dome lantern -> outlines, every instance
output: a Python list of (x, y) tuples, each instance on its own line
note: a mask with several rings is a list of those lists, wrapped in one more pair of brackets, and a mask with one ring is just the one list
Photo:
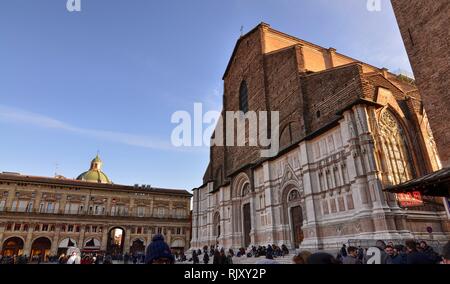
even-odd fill
[(104, 183), (110, 184), (112, 183), (105, 173), (104, 174), (101, 170), (103, 163), (98, 154), (97, 154), (95, 158), (91, 161), (90, 169), (87, 171), (81, 174), (77, 177), (77, 180), (89, 182)]

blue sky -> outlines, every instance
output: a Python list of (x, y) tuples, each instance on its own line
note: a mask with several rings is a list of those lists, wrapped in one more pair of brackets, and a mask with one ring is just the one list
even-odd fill
[(182, 149), (170, 147), (170, 135), (175, 125), (170, 122), (171, 114), (178, 110), (193, 111), (193, 102), (203, 102), (205, 110), (220, 110), (222, 89), (222, 76), (242, 26), (245, 33), (262, 21), (281, 31), (326, 47), (335, 47), (339, 52), (380, 67), (411, 71), (409, 63), (389, 0), (381, 0), (381, 12), (371, 12), (366, 9), (366, 0), (194, 0), (190, 1), (180, 0), (149, 1), (139, 0), (81, 0), (82, 11), (70, 13), (66, 10), (66, 0), (13, 0), (0, 2), (0, 171), (15, 171), (30, 175), (53, 176), (58, 163), (58, 173), (71, 178), (86, 170), (98, 150), (104, 162), (104, 170), (116, 184), (149, 184), (162, 187), (190, 189), (200, 185), (209, 157), (208, 148)]

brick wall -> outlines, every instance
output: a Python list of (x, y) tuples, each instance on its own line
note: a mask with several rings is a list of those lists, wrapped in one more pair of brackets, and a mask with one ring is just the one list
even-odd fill
[(450, 130), (447, 121), (450, 121), (450, 55), (449, 51), (450, 41), (450, 1), (446, 0), (435, 0), (431, 1), (415, 0), (391, 0), (400, 29), (414, 73), (417, 85), (421, 93), (425, 108), (427, 112), (436, 141), (439, 153), (444, 166), (450, 166)]
[[(239, 89), (243, 80), (247, 81), (248, 95), (248, 102), (249, 110), (258, 111), (267, 109), (265, 93), (263, 59), (262, 48), (262, 27), (260, 26), (250, 34), (240, 40), (237, 46), (233, 57), (229, 67), (228, 71), (224, 77), (224, 109), (227, 111), (235, 111), (239, 110)], [(256, 161), (260, 156), (259, 147), (242, 147), (232, 146), (225, 148), (225, 155), (226, 173), (228, 174), (246, 164)], [(213, 169), (219, 166), (216, 161), (213, 161)], [(235, 127), (235, 134), (237, 130)]]
[(297, 45), (284, 50), (274, 53), (266, 55), (264, 63), (267, 89), (266, 87), (268, 106), (271, 111), (279, 111), (280, 124), (281, 148), (285, 147), (305, 136), (303, 111), (303, 100), (301, 95), (301, 87), (299, 77), (299, 71), (303, 71), (303, 58), (301, 46)]
[(318, 130), (339, 117), (336, 113), (360, 98), (364, 96), (362, 87), (361, 78), (362, 70), (360, 65), (355, 64), (341, 67), (309, 75), (301, 78), (302, 86), (302, 91), (304, 99), (304, 112), (307, 134), (311, 133)]

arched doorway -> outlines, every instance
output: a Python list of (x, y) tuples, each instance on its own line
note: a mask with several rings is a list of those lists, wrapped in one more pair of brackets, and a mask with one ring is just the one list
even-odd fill
[(130, 253), (133, 255), (140, 255), (145, 254), (145, 248), (144, 241), (141, 240), (141, 239), (137, 239), (133, 241), (131, 246), (130, 249)]
[(2, 247), (2, 255), (5, 256), (12, 256), (16, 255), (18, 256), (23, 254), (23, 249), (24, 243), (22, 239), (18, 237), (12, 237), (7, 239), (6, 239)]
[(291, 240), (291, 248), (299, 248), (304, 238), (303, 230), (302, 229), (304, 217), (302, 205), (302, 197), (300, 192), (296, 186), (290, 185), (284, 190), (283, 199), (283, 207), (286, 208), (283, 217), (284, 222), (283, 223), (289, 226), (288, 232), (286, 238)]
[(64, 253), (65, 254), (67, 253), (67, 249), (70, 247), (75, 247), (77, 246), (77, 242), (74, 239), (70, 238), (65, 238), (67, 239), (63, 239), (59, 244), (57, 253), (58, 255), (58, 256)]
[(42, 261), (47, 261), (47, 259), (50, 253), (51, 246), (51, 242), (48, 238), (44, 237), (40, 237), (33, 241), (31, 249), (31, 256), (32, 260), (35, 260), (39, 258)]
[(119, 227), (114, 227), (109, 231), (108, 238), (107, 249), (107, 253), (113, 255), (113, 256), (123, 254), (125, 235), (125, 230)]

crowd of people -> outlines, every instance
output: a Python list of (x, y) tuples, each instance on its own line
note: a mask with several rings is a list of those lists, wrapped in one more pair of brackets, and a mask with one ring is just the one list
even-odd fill
[(381, 264), (450, 264), (450, 240), (444, 247), (441, 254), (436, 251), (424, 241), (406, 240), (404, 244), (395, 244), (391, 242), (386, 243), (381, 240), (376, 241), (375, 249), (371, 255), (368, 248), (343, 245), (336, 257), (324, 252), (320, 252), (312, 254), (307, 251), (302, 251), (293, 258), (293, 262), (297, 264)]
[[(206, 246), (201, 249), (193, 250), (190, 259), (182, 252), (173, 253), (161, 234), (154, 236), (145, 254), (132, 254), (116, 255), (92, 253), (81, 253), (77, 251), (73, 251), (68, 254), (63, 254), (58, 257), (48, 257), (49, 262), (64, 264), (113, 264), (113, 260), (118, 260), (125, 264), (131, 263), (136, 264), (140, 263), (153, 264), (173, 264), (177, 262), (191, 264), (210, 264), (212, 258), (212, 264), (220, 265), (233, 264), (233, 258), (260, 258), (254, 263), (259, 264), (277, 264), (277, 258), (284, 257), (290, 253), (288, 248), (284, 245), (278, 246), (274, 244), (266, 246), (252, 246), (248, 249), (240, 248), (236, 253), (231, 249), (219, 248), (219, 246)], [(380, 264), (450, 264), (450, 241), (444, 246), (442, 252), (437, 252), (424, 241), (407, 240), (401, 244), (387, 243), (379, 239), (373, 247), (367, 248), (343, 245), (336, 256), (326, 252), (317, 252), (301, 251), (292, 258), (292, 263), (297, 264), (369, 264), (373, 263)], [(25, 255), (19, 256), (0, 256), (0, 264), (26, 264), (30, 262), (29, 258)], [(40, 263), (41, 258), (31, 261), (35, 263)]]
[[(450, 240), (444, 247), (441, 254), (437, 252), (424, 241), (407, 240), (402, 244), (387, 243), (382, 240), (378, 240), (373, 248), (366, 248), (343, 245), (335, 258), (331, 253), (323, 252), (318, 252), (312, 253), (305, 250), (298, 253), (292, 258), (292, 263), (297, 264), (401, 264), (450, 264)], [(199, 265), (201, 256), (203, 253), (203, 263), (209, 263), (210, 258), (213, 257), (213, 264), (233, 264), (233, 256), (240, 257), (264, 257), (254, 263), (259, 264), (277, 264), (276, 258), (285, 256), (290, 253), (288, 249), (284, 244), (280, 247), (273, 244), (266, 246), (253, 246), (246, 251), (244, 248), (240, 248), (236, 255), (230, 248), (225, 255), (225, 249), (212, 246), (192, 251), (192, 258), (187, 261)]]
[[(450, 246), (450, 241), (445, 245), (442, 254), (440, 254), (436, 251), (424, 241), (406, 240), (404, 244), (395, 244), (391, 242), (386, 243), (379, 239), (374, 247), (378, 249), (379, 255), (376, 260), (376, 263), (385, 264), (436, 264), (444, 262), (446, 258), (450, 258), (449, 254)], [(336, 261), (343, 264), (363, 264), (370, 263), (370, 258), (373, 256), (368, 254), (368, 249), (366, 248), (350, 246), (348, 247), (344, 244), (341, 249), (336, 258)]]

